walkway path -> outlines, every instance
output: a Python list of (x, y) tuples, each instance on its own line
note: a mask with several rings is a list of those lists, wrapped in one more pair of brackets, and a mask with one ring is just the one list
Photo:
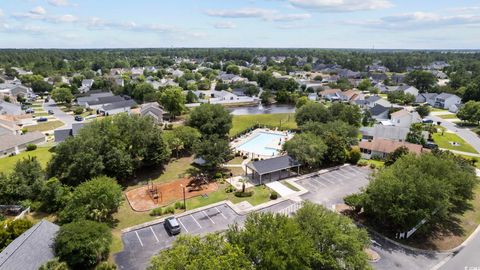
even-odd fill
[(297, 192), (293, 190), (284, 185), (280, 182), (276, 181), (268, 183), (267, 182), (266, 186), (278, 193), (281, 197), (287, 197)]

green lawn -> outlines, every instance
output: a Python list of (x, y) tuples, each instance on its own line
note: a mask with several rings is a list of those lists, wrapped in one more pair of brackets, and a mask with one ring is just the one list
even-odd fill
[(288, 182), (289, 181), (284, 180), (280, 182), (282, 183), (282, 184), (286, 186), (290, 189), (296, 191), (300, 191), (299, 189)]
[(238, 156), (227, 162), (228, 165), (241, 165), (244, 160), (243, 157), (239, 156)]
[(437, 108), (431, 107), (431, 112), (448, 112), (448, 110), (444, 109)]
[(365, 161), (369, 164), (367, 165), (374, 164), (375, 166), (375, 168), (380, 168), (384, 167), (384, 161), (370, 159), (368, 160), (364, 159), (360, 159)]
[(17, 161), (29, 156), (33, 157), (37, 157), (38, 161), (39, 161), (43, 168), (45, 168), (47, 163), (50, 159), (53, 153), (49, 152), (50, 148), (51, 147), (38, 147), (36, 150), (23, 152), (15, 156), (2, 158), (0, 160), (0, 172), (6, 173), (10, 173), (14, 168), (15, 165)]
[(64, 125), (64, 123), (60, 121), (49, 121), (47, 122), (43, 122), (39, 124), (25, 127), (27, 131), (31, 132), (32, 131), (39, 131), (41, 132), (53, 130)]
[[(444, 132), (442, 136), (442, 133), (437, 133), (433, 134), (433, 139), (436, 144), (441, 148), (443, 148), (451, 150), (455, 150), (465, 152), (473, 153), (477, 154), (478, 152), (469, 144), (457, 135), (453, 133)], [(459, 146), (454, 146), (449, 143), (451, 142), (456, 142), (460, 144)]]
[(293, 129), (297, 128), (293, 113), (286, 113), (282, 114), (269, 114), (253, 115), (249, 115), (233, 116), (233, 125), (230, 131), (230, 136), (233, 136), (256, 124), (272, 126), (278, 127), (284, 129)]
[(435, 115), (438, 117), (439, 117), (443, 119), (453, 119), (457, 118), (456, 114), (444, 114), (440, 115)]

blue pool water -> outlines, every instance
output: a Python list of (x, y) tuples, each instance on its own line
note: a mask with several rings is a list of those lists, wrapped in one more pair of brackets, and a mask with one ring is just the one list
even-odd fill
[(278, 154), (278, 150), (273, 148), (269, 148), (268, 146), (276, 145), (280, 142), (280, 138), (283, 142), (287, 136), (271, 133), (265, 132), (261, 132), (256, 135), (244, 143), (237, 147), (237, 150), (243, 151), (256, 154), (267, 156), (272, 156)]

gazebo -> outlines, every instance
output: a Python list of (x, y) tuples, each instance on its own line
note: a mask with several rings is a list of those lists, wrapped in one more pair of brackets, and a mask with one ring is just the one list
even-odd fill
[(245, 175), (248, 175), (248, 170), (252, 170), (252, 181), (256, 182), (257, 178), (259, 180), (258, 184), (263, 184), (262, 180), (266, 180), (264, 176), (268, 175), (268, 181), (274, 181), (291, 176), (291, 169), (296, 168), (296, 174), (298, 175), (301, 164), (290, 156), (286, 155), (287, 156), (283, 156), (257, 161), (250, 161), (247, 165), (246, 163)]

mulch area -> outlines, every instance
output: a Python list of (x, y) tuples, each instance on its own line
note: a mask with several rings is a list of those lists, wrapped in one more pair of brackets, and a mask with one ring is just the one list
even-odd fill
[[(158, 207), (165, 206), (175, 202), (183, 200), (183, 190), (181, 186), (182, 185), (186, 187), (185, 197), (190, 198), (210, 193), (218, 189), (218, 185), (214, 182), (208, 183), (196, 181), (190, 178), (183, 178), (168, 183), (148, 185), (143, 186), (139, 188), (128, 191), (125, 194), (130, 205), (134, 211), (140, 211), (138, 212), (148, 211)], [(158, 199), (155, 200), (148, 190), (157, 190)]]

